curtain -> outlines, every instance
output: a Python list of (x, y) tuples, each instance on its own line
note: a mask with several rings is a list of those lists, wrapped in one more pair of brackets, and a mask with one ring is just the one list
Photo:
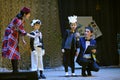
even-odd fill
[(103, 34), (102, 36), (96, 39), (98, 47), (97, 46), (98, 52), (97, 57), (100, 62), (100, 65), (104, 66), (117, 65), (119, 64), (119, 55), (117, 51), (117, 33), (120, 33), (120, 28), (118, 24), (120, 20), (119, 17), (120, 19), (119, 13), (120, 15), (120, 11), (118, 7), (118, 2), (116, 2), (112, 0), (58, 0), (59, 10), (60, 23), (62, 36), (64, 35), (64, 32), (67, 27), (68, 29), (68, 21), (67, 17), (72, 15), (83, 16), (92, 16), (93, 18), (96, 22)]

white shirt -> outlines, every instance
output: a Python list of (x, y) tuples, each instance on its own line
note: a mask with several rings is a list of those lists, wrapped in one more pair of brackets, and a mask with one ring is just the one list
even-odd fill
[[(83, 57), (88, 59), (91, 58), (91, 54), (84, 54), (84, 56)], [(90, 41), (86, 41), (86, 48), (84, 52), (85, 52), (87, 48), (90, 44)]]

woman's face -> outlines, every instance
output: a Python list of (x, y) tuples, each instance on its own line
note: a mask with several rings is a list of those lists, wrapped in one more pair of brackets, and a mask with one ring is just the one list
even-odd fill
[(77, 23), (71, 23), (70, 26), (72, 30), (75, 30), (77, 26)]
[(29, 19), (30, 15), (30, 13), (24, 15), (25, 19)]

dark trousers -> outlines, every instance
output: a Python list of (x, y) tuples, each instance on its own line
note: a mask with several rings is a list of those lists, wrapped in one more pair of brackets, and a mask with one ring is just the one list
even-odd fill
[(65, 72), (68, 72), (68, 67), (71, 67), (71, 72), (74, 73), (75, 69), (74, 59), (75, 57), (75, 50), (65, 49), (65, 52), (63, 56), (63, 63), (65, 70)]
[(82, 69), (82, 75), (85, 76), (86, 74), (86, 70), (88, 74), (91, 74), (90, 70), (91, 72), (91, 64), (88, 60), (88, 62), (83, 62)]
[(18, 60), (12, 59), (14, 60), (11, 60), (13, 72), (18, 72)]
[(96, 62), (91, 59), (87, 60), (83, 60), (82, 65), (82, 73), (84, 74), (86, 70), (88, 72), (93, 71), (97, 71), (95, 72), (99, 71), (99, 67)]

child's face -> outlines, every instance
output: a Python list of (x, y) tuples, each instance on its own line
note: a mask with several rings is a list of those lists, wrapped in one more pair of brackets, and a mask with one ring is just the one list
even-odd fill
[(75, 30), (77, 26), (77, 23), (71, 23), (70, 26), (72, 30)]
[(39, 24), (35, 24), (34, 27), (35, 30), (41, 29), (40, 28), (41, 25)]

